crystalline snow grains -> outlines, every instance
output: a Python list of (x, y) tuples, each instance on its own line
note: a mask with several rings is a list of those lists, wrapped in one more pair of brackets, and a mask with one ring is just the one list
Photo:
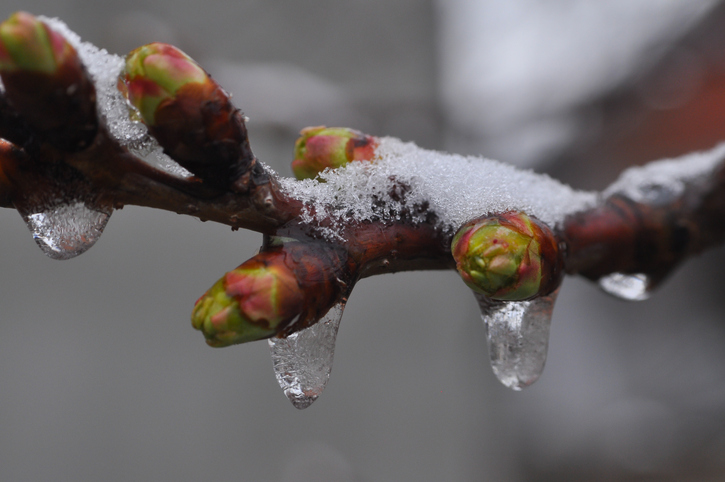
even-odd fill
[(633, 167), (626, 170), (621, 174), (617, 181), (608, 187), (602, 194), (606, 197), (618, 192), (638, 202), (649, 202), (666, 201), (681, 194), (684, 190), (686, 183), (710, 174), (725, 158), (725, 142), (708, 151), (695, 152), (676, 159), (668, 159), (650, 163), (644, 166)]
[[(354, 162), (341, 169), (324, 171), (319, 177), (325, 182), (314, 180), (296, 181), (283, 178), (283, 187), (294, 196), (303, 199), (321, 217), (326, 213), (340, 220), (351, 217), (361, 222), (379, 217), (391, 220), (401, 212), (416, 212), (416, 207), (428, 203), (427, 210), (434, 212), (443, 228), (455, 230), (469, 220), (483, 215), (514, 210), (523, 211), (538, 218), (552, 226), (563, 220), (566, 215), (593, 206), (597, 199), (596, 193), (576, 191), (544, 175), (517, 169), (507, 164), (480, 158), (460, 156), (422, 149), (412, 143), (405, 143), (395, 138), (381, 138), (374, 162)], [(407, 193), (403, 199), (388, 195), (401, 185), (406, 187)], [(381, 211), (374, 206), (382, 200), (387, 208)]]
[[(707, 151), (690, 154), (678, 160), (666, 160), (628, 169), (619, 179), (600, 195), (593, 192), (577, 191), (547, 176), (487, 159), (461, 156), (422, 149), (412, 143), (405, 143), (395, 138), (382, 138), (376, 153), (377, 157), (373, 163), (355, 162), (341, 169), (324, 171), (319, 177), (326, 182), (311, 180), (300, 182), (283, 178), (283, 187), (294, 196), (306, 201), (320, 218), (326, 214), (340, 220), (351, 217), (360, 221), (372, 220), (376, 217), (391, 218), (396, 214), (428, 201), (428, 210), (435, 212), (442, 227), (454, 231), (471, 219), (488, 214), (517, 210), (536, 217), (553, 227), (570, 214), (593, 207), (602, 198), (621, 192), (636, 201), (647, 202), (665, 201), (682, 193), (687, 182), (709, 174), (725, 157), (725, 143)], [(405, 185), (409, 191), (404, 200), (393, 199), (387, 194), (397, 185)], [(375, 201), (385, 200), (388, 211), (375, 210)]]
[[(469, 220), (483, 215), (518, 210), (534, 216), (553, 227), (569, 214), (595, 206), (599, 198), (596, 193), (577, 191), (547, 176), (517, 169), (512, 166), (483, 158), (467, 157), (426, 150), (393, 138), (381, 138), (375, 162), (354, 162), (344, 168), (321, 173), (322, 183), (315, 180), (298, 181), (288, 178), (281, 178), (282, 187), (292, 195), (305, 201), (308, 207), (315, 207), (302, 214), (311, 222), (313, 212), (320, 218), (328, 215), (334, 220), (353, 219), (364, 221), (376, 219), (392, 220), (405, 211), (417, 221), (422, 221), (426, 212), (434, 212), (442, 229), (454, 231)], [(129, 105), (116, 87), (118, 75), (124, 64), (124, 59), (83, 41), (60, 20), (39, 17), (54, 29), (64, 35), (77, 50), (96, 85), (99, 113), (106, 121), (111, 134), (135, 153), (151, 164), (179, 176), (190, 176), (188, 172), (163, 153), (144, 125), (129, 118)], [(602, 193), (604, 197), (621, 192), (637, 201), (665, 200), (681, 193), (686, 182), (710, 172), (725, 156), (725, 143), (708, 152), (690, 154), (680, 161), (666, 160), (627, 170), (615, 183)], [(403, 199), (389, 195), (398, 186), (405, 186), (406, 194)], [(332, 238), (339, 237), (334, 226), (325, 233)]]

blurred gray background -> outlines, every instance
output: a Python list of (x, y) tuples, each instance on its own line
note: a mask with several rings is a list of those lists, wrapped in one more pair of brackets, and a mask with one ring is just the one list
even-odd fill
[[(582, 279), (567, 278), (556, 307), (546, 372), (534, 386), (516, 394), (498, 383), (488, 365), (484, 330), (473, 298), (454, 272), (406, 273), (365, 279), (355, 288), (342, 321), (331, 380), (323, 396), (306, 411), (295, 410), (277, 386), (265, 341), (218, 350), (209, 348), (188, 321), (194, 301), (225, 272), (254, 255), (262, 236), (165, 212), (129, 207), (114, 213), (100, 242), (82, 257), (62, 262), (47, 259), (36, 246), (16, 211), (0, 210), (4, 248), (0, 257), (0, 481), (145, 480), (336, 481), (725, 480), (725, 299), (721, 282), (725, 251), (716, 250), (688, 263), (648, 301), (632, 304), (613, 299)], [(287, 176), (296, 132), (308, 125), (348, 125), (376, 135), (394, 135), (430, 148), (479, 154), (548, 172), (580, 188), (602, 189), (626, 166), (710, 147), (725, 137), (725, 10), (714, 0), (682, 2), (556, 0), (210, 1), (4, 0), (0, 13), (4, 18), (17, 9), (61, 18), (86, 40), (119, 54), (155, 39), (174, 43), (199, 60), (229, 91), (250, 118), (250, 139), (257, 156)]]

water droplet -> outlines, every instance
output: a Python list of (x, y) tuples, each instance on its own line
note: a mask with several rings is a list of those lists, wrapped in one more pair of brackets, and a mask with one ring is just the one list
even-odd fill
[(601, 289), (607, 293), (622, 299), (633, 301), (640, 301), (649, 298), (651, 281), (647, 275), (643, 274), (629, 274), (615, 273), (599, 279), (598, 283)]
[(83, 253), (93, 246), (102, 233), (110, 216), (110, 210), (103, 211), (87, 206), (83, 201), (60, 202), (52, 206), (32, 207), (18, 204), (17, 208), (31, 232), (35, 241), (44, 253), (53, 259), (62, 260), (70, 259)]
[(474, 293), (478, 301), (486, 329), (490, 361), (493, 370), (498, 379), (506, 386), (515, 390), (519, 390), (535, 382), (542, 373), (547, 355), (551, 318), (558, 290), (549, 295), (540, 297), (533, 300), (516, 302), (492, 300), (478, 293)]
[(317, 399), (324, 389), (329, 378), (333, 361), (336, 338), (345, 303), (341, 302), (331, 308), (323, 318), (313, 325), (285, 338), (272, 337), (269, 342), (275, 374), (278, 381), (285, 394), (296, 408), (301, 409), (307, 408)]

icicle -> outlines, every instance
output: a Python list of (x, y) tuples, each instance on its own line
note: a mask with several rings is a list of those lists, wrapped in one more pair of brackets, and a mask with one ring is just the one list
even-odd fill
[(651, 281), (647, 275), (643, 274), (629, 274), (615, 273), (602, 278), (598, 281), (600, 288), (607, 293), (622, 299), (633, 301), (640, 301), (649, 298)]
[(278, 381), (285, 394), (296, 408), (301, 409), (307, 408), (317, 399), (324, 389), (330, 375), (334, 354), (336, 338), (345, 303), (341, 302), (331, 308), (325, 316), (315, 324), (286, 338), (272, 337), (269, 342), (275, 374)]
[(486, 329), (490, 360), (494, 373), (504, 385), (515, 390), (519, 390), (535, 382), (542, 373), (546, 360), (552, 312), (558, 290), (549, 295), (540, 297), (530, 301), (504, 301), (492, 300), (479, 293), (474, 292), (479, 304)]
[(41, 207), (21, 205), (16, 206), (38, 245), (45, 254), (53, 259), (62, 260), (70, 259), (83, 253), (93, 246), (102, 233), (110, 216), (110, 212), (105, 212), (88, 206), (82, 201), (75, 200), (68, 202), (58, 203), (50, 207), (46, 206)]

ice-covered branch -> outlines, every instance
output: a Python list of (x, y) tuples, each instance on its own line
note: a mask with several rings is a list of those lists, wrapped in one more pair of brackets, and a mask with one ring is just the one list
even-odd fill
[(478, 300), (486, 326), (493, 369), (504, 384), (517, 390), (534, 382), (544, 368), (552, 310), (563, 274), (580, 274), (598, 282), (606, 291), (627, 299), (642, 299), (683, 260), (723, 241), (725, 234), (725, 146), (677, 161), (666, 161), (630, 170), (603, 193), (578, 192), (548, 177), (488, 160), (429, 151), (393, 138), (375, 138), (347, 128), (307, 128), (297, 143), (292, 167), (298, 179), (280, 177), (256, 158), (251, 149), (243, 116), (221, 87), (200, 66), (178, 49), (160, 43), (141, 47), (122, 59), (83, 42), (61, 22), (19, 13), (0, 25), (0, 74), (5, 88), (0, 91), (0, 205), (19, 210), (45, 254), (58, 259), (72, 258), (94, 245), (114, 209), (133, 204), (161, 209), (264, 233), (262, 252), (222, 277), (195, 305), (193, 324), (213, 347), (269, 338), (278, 380), (297, 407), (307, 407), (321, 392), (329, 376), (338, 324), (348, 297), (359, 278), (405, 270), (457, 269)]

